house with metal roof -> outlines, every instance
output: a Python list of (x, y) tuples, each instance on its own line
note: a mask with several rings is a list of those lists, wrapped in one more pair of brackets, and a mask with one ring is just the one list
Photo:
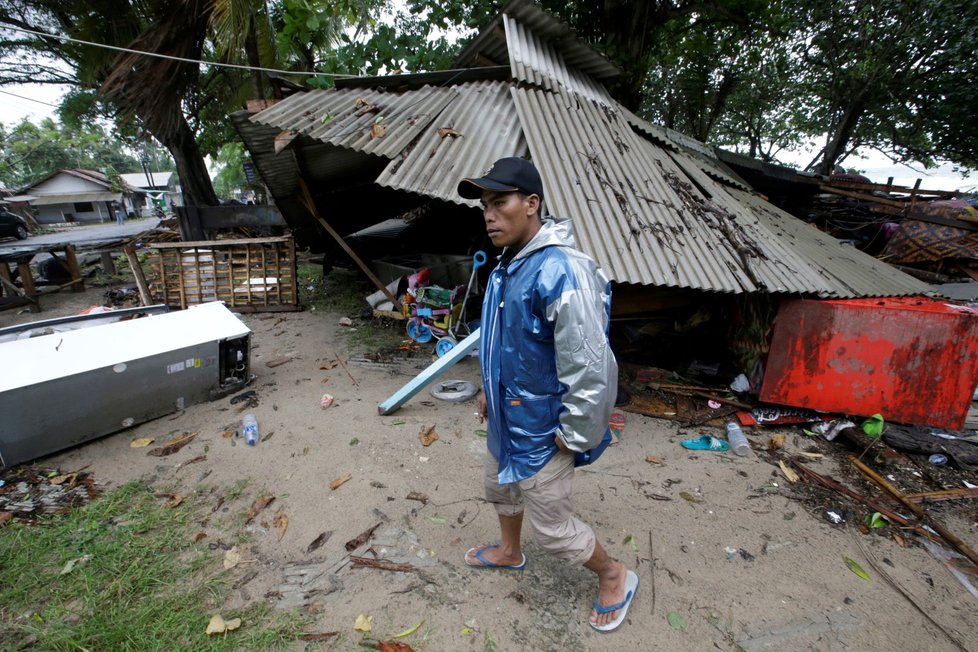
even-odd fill
[(133, 188), (132, 202), (135, 213), (145, 216), (151, 216), (157, 207), (169, 212), (173, 206), (182, 206), (182, 194), (176, 172), (170, 171), (152, 172), (143, 172), (123, 173), (119, 175), (127, 185)]
[(458, 56), (455, 69), (429, 73), (338, 80), (334, 89), (294, 94), (257, 113), (240, 112), (231, 116), (258, 170), (301, 245), (321, 241), (326, 237), (303, 203), (306, 192), (325, 220), (343, 234), (421, 210), (438, 217), (440, 228), (429, 237), (437, 241), (460, 229), (471, 235), (470, 220), (481, 221), (478, 204), (455, 195), (459, 178), (478, 173), (502, 156), (526, 156), (541, 169), (548, 211), (573, 218), (578, 246), (597, 260), (621, 289), (630, 286), (736, 294), (756, 293), (839, 298), (912, 295), (928, 292), (929, 286), (831, 237), (769, 204), (718, 158), (712, 147), (640, 119), (615, 101), (604, 86), (620, 73), (612, 62), (578, 38), (573, 31), (530, 0), (513, 0)]
[(36, 213), (35, 218), (39, 224), (52, 224), (82, 222), (103, 222), (116, 220), (114, 210), (125, 210), (126, 202), (125, 194), (118, 189), (113, 189), (111, 182), (106, 175), (98, 171), (81, 169), (60, 169), (18, 191), (19, 198), (26, 201)]

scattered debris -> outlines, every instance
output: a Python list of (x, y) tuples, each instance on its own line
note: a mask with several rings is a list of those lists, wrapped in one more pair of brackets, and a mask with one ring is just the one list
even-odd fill
[(264, 494), (257, 497), (250, 507), (246, 515), (246, 523), (250, 523), (256, 516), (275, 500), (275, 496), (271, 495), (264, 495)]
[(435, 430), (435, 426), (430, 426), (428, 427), (423, 427), (419, 433), (419, 439), (423, 446), (428, 447), (435, 441), (437, 441), (439, 438)]
[(329, 487), (334, 491), (342, 485), (352, 479), (352, 473), (347, 473), (342, 476), (331, 481)]
[(370, 539), (374, 532), (381, 524), (378, 522), (377, 524), (359, 534), (357, 537), (345, 543), (345, 549), (348, 551), (352, 551), (365, 544)]
[(321, 533), (307, 546), (306, 553), (310, 553), (314, 551), (320, 547), (329, 540), (333, 533), (332, 531), (327, 531)]
[(234, 618), (226, 622), (220, 614), (213, 614), (206, 629), (206, 635), (221, 634), (238, 629), (241, 625), (241, 621), (240, 618)]
[(411, 491), (406, 497), (407, 500), (414, 500), (420, 502), (424, 505), (426, 505), (429, 499), (427, 495), (419, 492)]
[(288, 517), (284, 512), (282, 508), (273, 516), (273, 525), (278, 533), (278, 540), (281, 541), (285, 534), (288, 527), (289, 521)]
[(354, 568), (361, 568), (365, 567), (383, 570), (402, 572), (414, 572), (417, 570), (412, 564), (406, 563), (397, 563), (363, 557), (351, 556), (350, 558)]
[(159, 457), (168, 456), (177, 452), (194, 439), (198, 433), (193, 433), (185, 433), (184, 435), (178, 436), (172, 439), (166, 444), (160, 447), (149, 450), (146, 454)]
[[(34, 522), (35, 517), (40, 514), (66, 514), (70, 509), (84, 505), (101, 495), (103, 487), (94, 481), (94, 476), (91, 472), (79, 470), (69, 474), (59, 474), (55, 471), (46, 471), (32, 467), (21, 466), (0, 471), (0, 523), (15, 519), (24, 522)], [(70, 481), (53, 484), (49, 480), (60, 475), (74, 476)]]

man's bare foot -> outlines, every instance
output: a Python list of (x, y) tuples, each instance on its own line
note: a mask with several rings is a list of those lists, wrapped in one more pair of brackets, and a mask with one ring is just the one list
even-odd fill
[(519, 550), (506, 550), (497, 544), (474, 547), (465, 553), (465, 563), (471, 567), (484, 568), (498, 568), (514, 570), (520, 570), (525, 566), (526, 558)]
[[(619, 603), (625, 599), (625, 589), (627, 570), (623, 563), (612, 561), (607, 572), (599, 574), (598, 604), (603, 607)], [(595, 625), (602, 626), (614, 621), (618, 614), (619, 610), (601, 614), (592, 609), (590, 622)]]

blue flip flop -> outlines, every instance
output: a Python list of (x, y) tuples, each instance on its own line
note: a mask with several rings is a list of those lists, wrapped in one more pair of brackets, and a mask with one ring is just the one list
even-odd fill
[(618, 603), (602, 607), (597, 596), (594, 600), (594, 609), (597, 614), (604, 614), (619, 610), (618, 616), (612, 621), (603, 625), (597, 625), (589, 620), (591, 627), (600, 632), (610, 632), (619, 627), (626, 617), (628, 609), (636, 594), (639, 587), (639, 579), (636, 573), (631, 570), (627, 571), (625, 587), (625, 596), (624, 600)]
[(702, 450), (720, 452), (724, 452), (729, 450), (729, 445), (727, 442), (710, 435), (704, 434), (697, 438), (684, 440), (680, 443), (684, 448), (692, 450)]
[[(466, 565), (472, 568), (487, 569), (514, 570), (523, 570), (526, 565), (526, 555), (521, 553), (522, 559), (520, 563), (516, 565), (509, 565), (495, 564), (482, 556), (488, 550), (499, 548), (497, 544), (468, 549), (464, 557)], [(470, 563), (467, 559), (470, 553), (481, 563), (477, 564)]]

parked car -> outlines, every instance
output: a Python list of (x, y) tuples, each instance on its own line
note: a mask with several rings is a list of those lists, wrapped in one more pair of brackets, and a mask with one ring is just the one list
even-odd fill
[(26, 221), (21, 217), (11, 212), (4, 209), (0, 209), (0, 237), (6, 237), (11, 236), (21, 240), (27, 238), (29, 234)]

